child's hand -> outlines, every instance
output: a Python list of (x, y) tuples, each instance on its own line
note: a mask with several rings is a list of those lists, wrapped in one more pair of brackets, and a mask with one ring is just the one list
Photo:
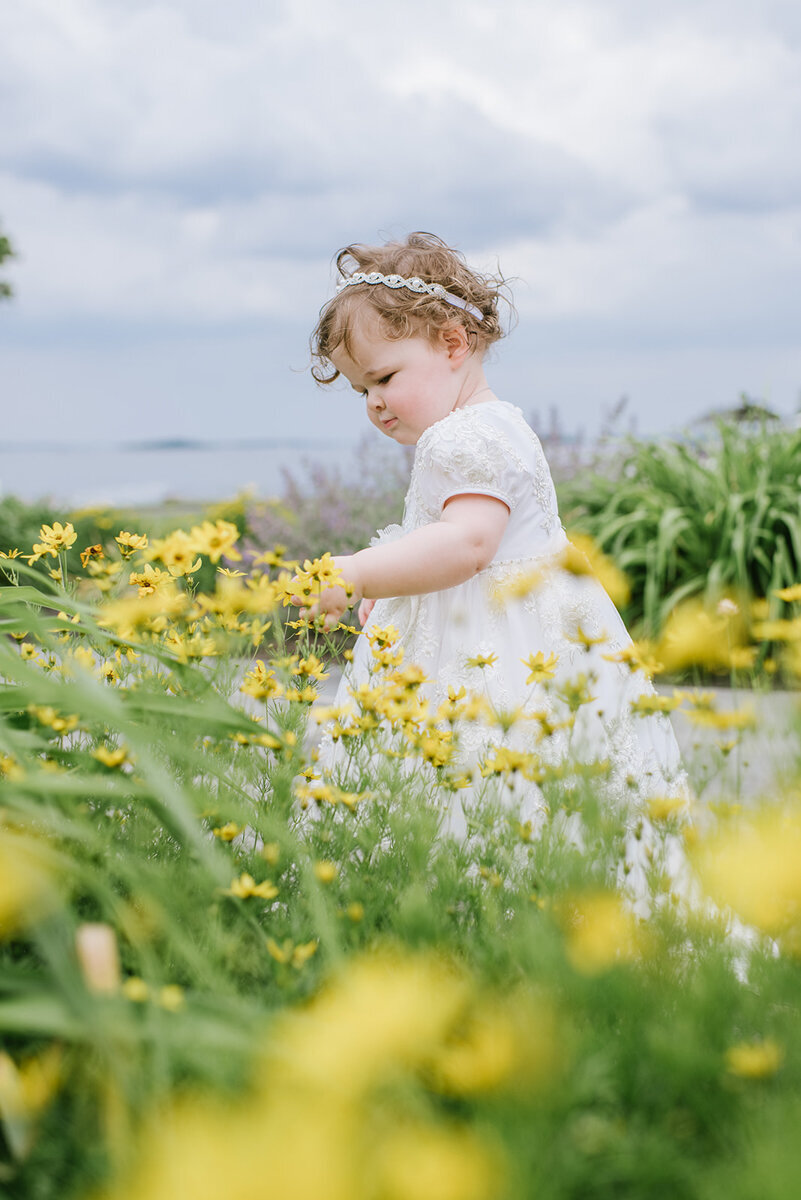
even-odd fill
[(331, 560), (333, 564), (342, 574), (342, 581), (323, 588), (310, 604), (304, 604), (304, 598), (298, 595), (292, 596), (292, 601), (300, 606), (300, 617), (311, 620), (322, 615), (324, 619), (323, 628), (326, 632), (336, 626), (341, 620), (344, 614), (354, 601), (354, 597), (359, 595), (359, 586), (354, 577), (355, 573), (352, 567), (352, 556), (337, 556)]
[(358, 618), (361, 626), (364, 626), (369, 618), (375, 604), (375, 599), (362, 599), (358, 609)]

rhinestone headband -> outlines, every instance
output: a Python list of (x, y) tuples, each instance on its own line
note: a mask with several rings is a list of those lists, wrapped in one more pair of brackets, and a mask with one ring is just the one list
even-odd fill
[(452, 305), (460, 308), (472, 315), (479, 321), (483, 320), (484, 314), (474, 305), (447, 290), (440, 284), (426, 282), (418, 277), (406, 278), (396, 274), (386, 276), (378, 272), (355, 272), (354, 274), (339, 281), (337, 285), (338, 292), (349, 286), (361, 284), (375, 285), (380, 284), (393, 289), (405, 288), (415, 293), (434, 295)]

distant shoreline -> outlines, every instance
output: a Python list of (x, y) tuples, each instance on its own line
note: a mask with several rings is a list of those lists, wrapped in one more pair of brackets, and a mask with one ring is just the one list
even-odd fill
[(108, 451), (130, 453), (177, 452), (259, 450), (295, 450), (306, 451), (356, 448), (356, 443), (326, 439), (250, 437), (239, 437), (234, 439), (198, 439), (176, 438), (128, 441), (93, 441), (71, 442), (34, 440), (9, 442), (0, 440), (0, 453), (12, 453), (51, 452), (66, 453)]

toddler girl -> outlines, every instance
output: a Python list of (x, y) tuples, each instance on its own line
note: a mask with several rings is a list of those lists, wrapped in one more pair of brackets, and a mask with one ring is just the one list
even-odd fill
[[(497, 311), (502, 281), (473, 271), (458, 253), (431, 234), (417, 233), (382, 246), (351, 245), (338, 253), (338, 293), (323, 309), (312, 339), (316, 380), (326, 385), (343, 375), (364, 401), (369, 420), (391, 440), (416, 447), (402, 525), (383, 530), (371, 547), (334, 559), (360, 602), (359, 616), (366, 633), (392, 625), (398, 631), (405, 662), (422, 668), (431, 713), (460, 690), (480, 694), (494, 710), (532, 718), (507, 722), (507, 742), (551, 765), (567, 758), (608, 762), (608, 783), (621, 797), (678, 794), (684, 789), (677, 747), (667, 716), (648, 712), (653, 690), (612, 601), (594, 577), (572, 573), (562, 565), (569, 545), (558, 515), (555, 491), (541, 445), (518, 408), (495, 395), (483, 371), (486, 350), (503, 335)], [(353, 688), (371, 680), (371, 643), (361, 636), (334, 703), (346, 704)], [(327, 625), (339, 620), (351, 602), (344, 586), (328, 587), (306, 615), (324, 614)], [(474, 764), (488, 738), (486, 727), (474, 721), (461, 730), (460, 745)], [(538, 792), (535, 774), (529, 771), (531, 797)]]

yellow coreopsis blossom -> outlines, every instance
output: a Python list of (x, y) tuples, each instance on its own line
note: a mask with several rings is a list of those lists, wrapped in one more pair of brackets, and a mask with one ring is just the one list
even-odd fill
[(626, 606), (630, 597), (630, 587), (625, 575), (608, 556), (599, 550), (592, 538), (574, 531), (569, 534), (569, 542), (560, 559), (560, 565), (570, 573), (578, 576), (591, 575), (598, 580), (618, 608)]
[(51, 1102), (61, 1084), (63, 1051), (60, 1046), (54, 1045), (17, 1063), (6, 1051), (0, 1051), (0, 1122), (11, 1151), (18, 1160), (25, 1159), (35, 1142), (38, 1119)]
[(337, 876), (338, 872), (337, 864), (329, 860), (321, 860), (314, 863), (313, 869), (315, 875), (319, 882), (326, 884), (332, 883)]
[[(55, 522), (52, 526), (45, 524), (41, 526), (39, 534), (42, 545), (49, 554), (57, 555), (59, 551), (69, 549), (75, 542), (77, 534), (72, 524), (68, 522), (64, 526), (59, 522)], [(40, 548), (35, 546), (35, 552)]]
[(756, 623), (753, 627), (753, 635), (758, 639), (766, 641), (784, 641), (793, 642), (801, 639), (801, 618), (796, 618), (791, 620), (785, 619), (768, 620)]
[(171, 575), (157, 567), (153, 567), (150, 563), (146, 563), (141, 572), (131, 572), (129, 576), (129, 584), (138, 588), (138, 597), (144, 597), (152, 595), (159, 591), (169, 590), (174, 587)]
[(289, 964), (299, 971), (316, 952), (319, 944), (316, 939), (305, 943), (294, 944), (290, 939), (285, 939), (280, 945), (273, 938), (267, 937), (266, 944), (268, 951), (273, 959), (281, 964)]
[(645, 693), (630, 703), (630, 710), (634, 715), (647, 716), (657, 713), (670, 713), (679, 707), (682, 701), (680, 696), (665, 696), (657, 694), (649, 694)]
[(101, 746), (91, 752), (92, 757), (110, 769), (115, 769), (121, 767), (130, 761), (128, 747), (122, 746), (112, 749)]
[(705, 709), (697, 709), (688, 711), (685, 715), (692, 723), (700, 727), (722, 731), (730, 729), (735, 730), (751, 729), (756, 727), (756, 715), (753, 707), (748, 706), (740, 709), (713, 711)]
[(662, 632), (657, 649), (658, 657), (669, 671), (680, 670), (688, 666), (698, 665), (713, 671), (726, 671), (730, 669), (732, 652), (745, 645), (746, 629), (745, 622), (738, 605), (734, 605), (734, 611), (722, 609), (719, 605), (711, 611), (701, 600), (694, 599), (680, 604), (670, 614)]
[(198, 553), (198, 545), (191, 535), (182, 530), (176, 530), (167, 537), (153, 542), (151, 549), (151, 555), (163, 562), (172, 577), (182, 577), (198, 571), (202, 565), (202, 560)]
[(20, 834), (13, 833), (0, 826), (0, 939), (8, 937), (36, 920), (53, 905), (55, 897), (51, 873), (46, 864), (45, 852), (35, 841)]
[(498, 656), (493, 653), (488, 654), (479, 654), (473, 657), (470, 657), (465, 660), (465, 664), (468, 668), (481, 669), (494, 665), (498, 660)]
[(566, 950), (568, 958), (577, 971), (587, 975), (600, 974), (613, 966), (639, 957), (642, 947), (642, 938), (634, 917), (624, 906), (622, 898), (613, 892), (597, 891), (568, 897), (562, 909), (566, 935)]
[(797, 583), (784, 588), (775, 590), (774, 594), (786, 602), (792, 602), (801, 601), (801, 583)]
[(513, 775), (519, 772), (526, 779), (536, 782), (542, 780), (542, 765), (538, 756), (527, 752), (519, 751), (502, 746), (493, 748), (483, 761), (479, 765), (481, 776), (486, 778), (496, 775)]
[(774, 1039), (766, 1039), (762, 1041), (736, 1044), (726, 1051), (725, 1058), (727, 1069), (730, 1073), (744, 1079), (755, 1080), (771, 1077), (779, 1070), (784, 1058), (783, 1050)]
[(126, 559), (131, 557), (135, 552), (145, 550), (148, 546), (148, 539), (147, 535), (139, 535), (121, 530), (118, 536), (114, 539), (118, 545), (122, 557)]
[(244, 873), (234, 880), (228, 889), (223, 889), (224, 893), (242, 899), (256, 897), (268, 900), (274, 899), (278, 894), (279, 889), (268, 879), (256, 885), (254, 877), (248, 873)]
[(292, 668), (292, 674), (294, 675), (322, 681), (329, 677), (329, 673), (324, 671), (322, 661), (315, 655), (311, 654), (306, 659), (299, 659)]
[(716, 904), (733, 910), (746, 922), (773, 936), (796, 931), (801, 927), (801, 810), (795, 805), (778, 804), (766, 807), (753, 816), (742, 815), (728, 823), (720, 832), (699, 840), (693, 852), (694, 863), (703, 885)]
[(220, 827), (216, 827), (212, 830), (214, 836), (225, 842), (233, 841), (242, 831), (242, 827), (231, 821)]
[(583, 672), (573, 678), (565, 681), (560, 685), (557, 694), (567, 705), (572, 714), (577, 712), (579, 708), (594, 701), (596, 697), (591, 694), (591, 686), (595, 680), (593, 676), (587, 676)]
[(41, 706), (30, 704), (27, 711), (32, 715), (43, 725), (52, 729), (59, 734), (70, 733), (77, 728), (80, 718), (74, 714), (63, 715), (51, 706)]
[(239, 538), (239, 531), (233, 523), (220, 519), (215, 522), (205, 521), (199, 526), (195, 526), (190, 530), (189, 537), (198, 552), (209, 558), (211, 562), (217, 564), (222, 556), (234, 561), (240, 561), (242, 556), (235, 546)]
[(553, 652), (546, 658), (544, 652), (538, 652), (521, 661), (529, 670), (530, 674), (526, 678), (526, 685), (544, 682), (554, 677), (559, 657)]
[(649, 678), (664, 671), (664, 664), (658, 661), (654, 656), (650, 644), (646, 642), (633, 642), (618, 651), (601, 656), (607, 661), (620, 663), (627, 666), (630, 672), (641, 671)]

